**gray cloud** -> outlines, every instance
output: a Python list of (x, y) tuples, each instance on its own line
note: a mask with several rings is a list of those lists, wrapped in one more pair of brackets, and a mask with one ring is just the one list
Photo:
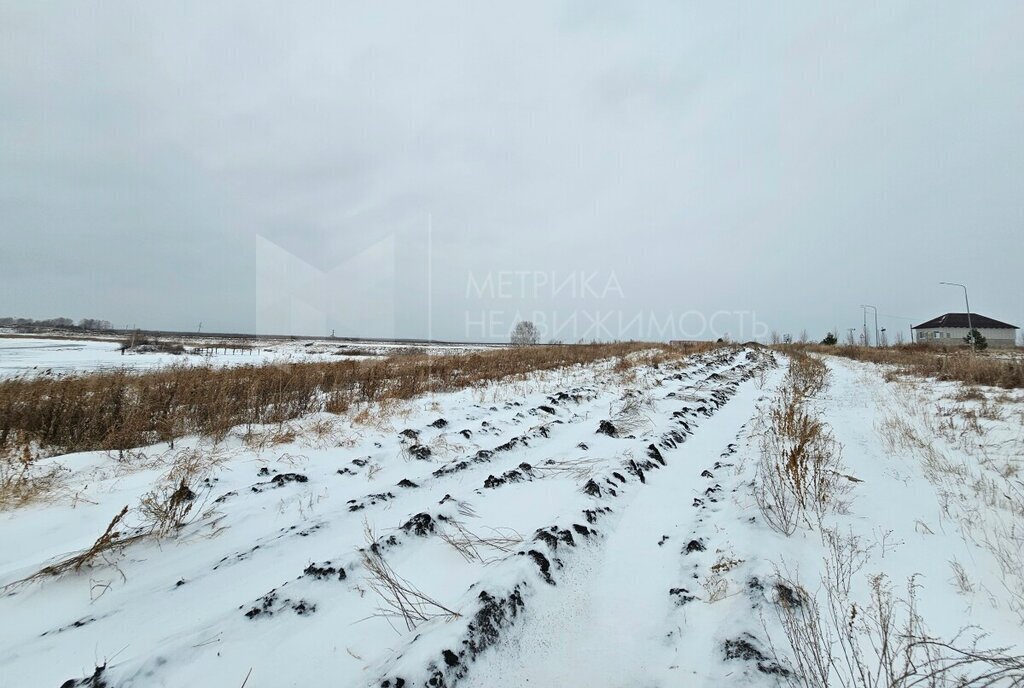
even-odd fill
[[(751, 312), (770, 328), (815, 334), (860, 323), (859, 303), (876, 303), (882, 313), (921, 320), (960, 307), (959, 295), (938, 280), (966, 281), (976, 310), (1024, 326), (1020, 278), (1024, 188), (1024, 9), (1015, 1), (932, 8), (900, 3), (872, 6), (798, 2), (776, 7), (655, 2), (634, 6), (601, 2), (487, 4), (183, 3), (7, 3), (0, 5), (0, 310), (4, 314), (93, 316), (151, 327), (265, 331), (471, 338), (502, 334), (478, 323), (535, 311), (548, 320), (648, 314), (659, 322), (721, 311)], [(581, 282), (589, 274), (603, 287), (574, 295), (543, 284)], [(576, 325), (548, 333), (566, 339), (618, 333)], [(505, 290), (469, 288), (516, 273), (528, 282)], [(683, 332), (649, 328), (623, 336), (681, 336)], [(883, 325), (905, 332), (910, 321), (890, 317)], [(751, 336), (739, 322), (725, 326), (733, 336)]]

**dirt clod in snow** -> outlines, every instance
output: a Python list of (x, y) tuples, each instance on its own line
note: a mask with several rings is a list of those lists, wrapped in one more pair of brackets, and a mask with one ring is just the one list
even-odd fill
[(796, 590), (781, 582), (776, 582), (774, 586), (774, 597), (776, 604), (786, 608), (797, 608), (803, 606), (803, 595), (800, 591)]
[(419, 486), (417, 484), (408, 479), (402, 479), (397, 485), (398, 487), (409, 488), (415, 488)]
[(686, 546), (684, 552), (685, 554), (689, 554), (695, 552), (701, 552), (706, 550), (706, 547), (702, 541), (697, 539), (693, 539)]
[(303, 571), (304, 575), (313, 577), (318, 580), (323, 580), (335, 577), (339, 580), (345, 580), (347, 576), (345, 570), (341, 567), (337, 567), (331, 566), (329, 561), (321, 565), (311, 564)]
[(550, 573), (551, 564), (547, 557), (537, 550), (530, 550), (524, 554), (531, 558), (538, 567), (541, 575), (546, 582), (552, 585), (556, 584), (555, 583)]
[(681, 606), (693, 601), (697, 598), (690, 594), (688, 589), (679, 587), (670, 589), (669, 593), (673, 598), (677, 606)]
[(500, 445), (494, 449), (494, 452), (500, 452), (509, 451), (520, 445), (525, 446), (529, 446), (525, 437), (515, 437), (507, 442)]
[(429, 460), (432, 454), (432, 452), (430, 448), (424, 445), (415, 444), (408, 448), (408, 453), (418, 460)]
[(500, 637), (500, 630), (504, 627), (509, 626), (523, 608), (524, 604), (522, 596), (517, 585), (511, 594), (503, 598), (496, 598), (485, 591), (480, 592), (479, 598), (482, 604), (469, 626), (470, 636), (465, 642), (471, 658), (475, 658), (481, 652), (496, 643)]
[(431, 427), (439, 429), (444, 428), (448, 426), (448, 421), (443, 418), (439, 418), (429, 425)]
[(434, 532), (435, 528), (434, 520), (429, 514), (421, 512), (414, 516), (401, 526), (402, 530), (420, 537), (424, 537)]
[(722, 644), (726, 660), (744, 660), (756, 662), (757, 669), (762, 673), (783, 676), (788, 676), (790, 672), (775, 662), (769, 660), (751, 641), (754, 637), (744, 633), (744, 637), (733, 639), (728, 639)]
[(311, 614), (316, 611), (316, 606), (304, 600), (298, 600), (296, 603), (289, 599), (280, 600), (276, 590), (272, 590), (257, 601), (256, 605), (249, 609), (245, 614), (246, 618), (253, 619), (272, 616), (277, 612), (289, 607), (297, 614), (301, 616)]
[(553, 551), (558, 549), (559, 543), (563, 543), (574, 547), (576, 543), (571, 532), (564, 529), (559, 529), (557, 526), (553, 526), (546, 530), (538, 530), (535, 535), (535, 540), (542, 541), (550, 547)]
[(611, 421), (607, 420), (601, 420), (599, 426), (596, 432), (600, 434), (604, 434), (613, 437), (618, 437), (617, 429)]
[(593, 531), (589, 528), (581, 524), (573, 524), (573, 528), (576, 532), (584, 537), (591, 537), (589, 536), (597, 531)]
[(677, 430), (671, 430), (663, 435), (659, 444), (663, 449), (672, 449), (685, 442), (686, 436)]
[(503, 474), (499, 477), (490, 474), (483, 484), (484, 488), (493, 489), (509, 483), (515, 483), (523, 481), (526, 478), (520, 470), (512, 469)]
[(290, 482), (304, 483), (308, 482), (308, 477), (304, 475), (296, 473), (282, 473), (284, 474), (279, 474), (273, 477), (270, 482), (274, 484), (275, 486), (280, 487)]

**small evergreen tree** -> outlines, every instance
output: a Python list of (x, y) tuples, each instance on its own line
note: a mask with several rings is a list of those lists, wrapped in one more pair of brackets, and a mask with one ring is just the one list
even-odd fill
[(974, 350), (981, 351), (987, 349), (987, 339), (981, 334), (977, 328), (972, 328), (966, 337), (964, 337), (964, 341), (967, 345), (972, 346)]
[(838, 340), (835, 334), (829, 331), (826, 336), (821, 342), (822, 345), (826, 345), (831, 346), (837, 344)]

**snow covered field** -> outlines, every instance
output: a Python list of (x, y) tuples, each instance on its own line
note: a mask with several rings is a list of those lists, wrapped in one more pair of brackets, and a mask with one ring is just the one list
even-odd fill
[[(0, 338), (0, 379), (21, 375), (58, 375), (76, 372), (83, 373), (123, 368), (145, 370), (173, 364), (226, 366), (241, 365), (256, 365), (275, 362), (298, 361), (336, 361), (341, 354), (361, 359), (371, 355), (387, 355), (394, 350), (408, 347), (402, 344), (385, 344), (374, 342), (347, 342), (343, 344), (319, 340), (291, 342), (273, 341), (251, 341), (252, 350), (215, 349), (199, 354), (178, 354), (151, 352), (130, 352), (123, 355), (119, 349), (120, 343), (114, 339), (106, 340), (47, 339), (24, 337)], [(430, 352), (455, 352), (468, 350), (473, 347), (420, 346), (415, 348)], [(186, 342), (187, 348), (208, 346), (209, 342), (197, 341)]]
[[(850, 570), (840, 611), (871, 615), (873, 588), (906, 602), (911, 579), (922, 624), (932, 636), (964, 646), (984, 632), (976, 647), (1024, 653), (1024, 503), (1020, 473), (1024, 452), (1024, 399), (1019, 392), (967, 392), (956, 384), (914, 379), (887, 382), (879, 367), (828, 357), (829, 385), (808, 402), (841, 447), (843, 497), (818, 517), (804, 519), (789, 537), (767, 526), (754, 495), (765, 415), (786, 384), (787, 357), (760, 349), (722, 348), (667, 364), (620, 367), (608, 361), (336, 416), (324, 414), (232, 437), (216, 445), (196, 437), (127, 454), (81, 453), (45, 460), (64, 469), (56, 499), (0, 513), (0, 686), (118, 686), (456, 686), (769, 686), (796, 680), (786, 624), (817, 608), (828, 626), (827, 600), (834, 562)], [(23, 580), (70, 553), (88, 549), (124, 506), (131, 509), (117, 528), (131, 534), (153, 489), (173, 492), (187, 465), (197, 475), (187, 526), (162, 538), (145, 537), (63, 576)], [(838, 666), (827, 683), (841, 686)]]

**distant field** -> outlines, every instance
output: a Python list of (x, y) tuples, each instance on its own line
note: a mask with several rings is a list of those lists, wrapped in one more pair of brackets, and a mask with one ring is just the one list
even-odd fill
[(169, 365), (198, 365), (229, 366), (284, 362), (336, 360), (340, 357), (377, 357), (391, 355), (397, 351), (438, 352), (459, 352), (481, 348), (467, 345), (416, 345), (370, 341), (232, 339), (162, 338), (164, 342), (182, 344), (187, 353), (179, 355), (150, 351), (129, 351), (122, 355), (120, 348), (124, 336), (93, 337), (84, 339), (56, 335), (44, 338), (8, 334), (0, 336), (0, 379), (23, 375), (86, 373), (120, 369), (147, 370)]

